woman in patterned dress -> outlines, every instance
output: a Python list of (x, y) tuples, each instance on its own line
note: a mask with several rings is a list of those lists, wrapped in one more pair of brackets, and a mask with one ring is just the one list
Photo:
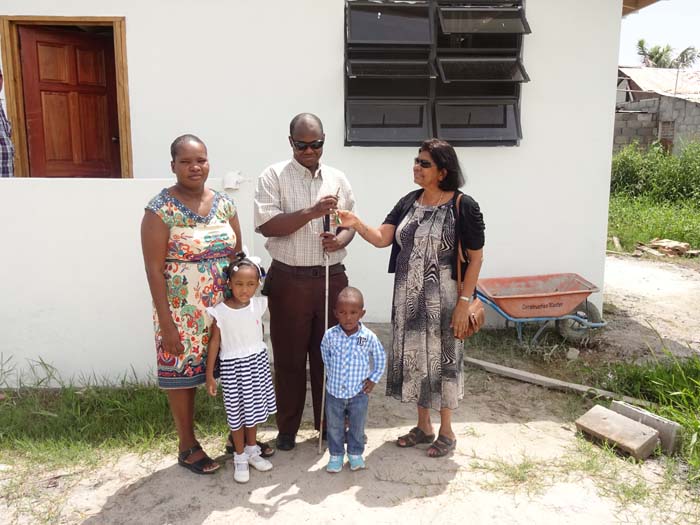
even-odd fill
[[(459, 191), (464, 181), (454, 148), (445, 141), (430, 138), (421, 145), (413, 170), (414, 182), (422, 188), (401, 198), (379, 228), (371, 228), (350, 212), (337, 212), (344, 227), (353, 227), (365, 240), (378, 247), (392, 246), (389, 270), (395, 277), (392, 313), (393, 341), (387, 368), (387, 394), (403, 401), (417, 403), (417, 425), (396, 441), (399, 447), (411, 447), (421, 443), (431, 443), (427, 453), (431, 457), (442, 457), (455, 448), (456, 438), (451, 425), (452, 412), (463, 397), (462, 358), (463, 342), (468, 326), (468, 306), (473, 298), (483, 257), (484, 233), (483, 217), (476, 201)], [(468, 263), (463, 278), (463, 290), (458, 295), (456, 255), (458, 235), (466, 251)], [(430, 408), (440, 412), (440, 426), (436, 440), (430, 417)], [(461, 193), (459, 231), (456, 231), (456, 201)]]
[(198, 474), (211, 474), (221, 467), (206, 455), (194, 436), (194, 412), (195, 386), (205, 383), (206, 354), (211, 319), (205, 310), (223, 300), (225, 285), (223, 269), (241, 246), (240, 225), (234, 204), (227, 195), (211, 190), (205, 186), (209, 171), (206, 145), (194, 135), (182, 135), (171, 144), (171, 168), (176, 177), (176, 184), (164, 189), (148, 203), (141, 226), (142, 247), (148, 281), (152, 297), (159, 387), (166, 391), (179, 439), (178, 463)]

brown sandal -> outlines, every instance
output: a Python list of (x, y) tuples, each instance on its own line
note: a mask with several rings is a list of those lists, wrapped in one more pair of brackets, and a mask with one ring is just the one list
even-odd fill
[[(439, 435), (435, 441), (431, 445), (428, 449), (427, 454), (429, 457), (436, 458), (443, 457), (455, 449), (457, 440), (448, 438), (448, 437), (443, 435)], [(432, 455), (430, 451), (434, 451)]]
[[(397, 446), (401, 448), (405, 448), (412, 447), (418, 444), (431, 443), (435, 438), (435, 434), (427, 434), (418, 427), (414, 427), (406, 434), (399, 437), (396, 442)], [(400, 444), (402, 440), (404, 444)]]

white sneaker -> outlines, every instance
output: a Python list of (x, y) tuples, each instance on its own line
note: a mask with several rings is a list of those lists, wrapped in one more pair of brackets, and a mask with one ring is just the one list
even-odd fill
[(273, 464), (266, 459), (261, 457), (260, 453), (261, 453), (260, 449), (257, 445), (255, 446), (246, 446), (245, 451), (248, 456), (248, 464), (254, 468), (259, 471), (268, 471), (273, 468)]
[(234, 453), (234, 480), (239, 483), (248, 483), (250, 475), (249, 472), (249, 457), (247, 453), (240, 454)]

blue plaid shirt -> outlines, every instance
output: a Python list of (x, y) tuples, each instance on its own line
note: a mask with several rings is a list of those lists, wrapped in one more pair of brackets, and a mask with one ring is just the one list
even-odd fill
[(11, 125), (4, 112), (2, 105), (0, 103), (0, 177), (13, 177), (14, 173), (14, 147), (11, 138)]
[[(321, 352), (326, 370), (327, 378), (326, 387), (329, 394), (340, 399), (348, 399), (353, 397), (361, 391), (365, 379), (370, 379), (373, 383), (378, 383), (384, 371), (386, 358), (384, 348), (376, 335), (360, 322), (360, 329), (355, 333), (349, 336), (345, 333), (340, 325), (330, 328), (325, 334), (321, 343)], [(372, 360), (373, 367), (370, 371), (370, 356)]]

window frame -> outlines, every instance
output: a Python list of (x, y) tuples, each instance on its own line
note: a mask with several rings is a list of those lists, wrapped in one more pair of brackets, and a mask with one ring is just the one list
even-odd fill
[[(446, 140), (452, 144), (457, 143), (462, 144), (466, 143), (473, 145), (509, 144), (515, 145), (522, 137), (519, 114), (519, 104), (517, 99), (511, 98), (504, 99), (500, 98), (490, 99), (444, 99), (435, 101), (436, 137)], [(478, 126), (449, 127), (441, 125), (441, 115), (440, 108), (447, 106), (503, 106), (505, 126), (484, 125)], [(444, 129), (465, 130), (485, 130), (483, 138), (471, 138), (443, 132)], [(496, 129), (512, 129), (510, 136), (506, 138), (498, 138)], [(512, 108), (512, 117), (509, 113), (509, 108)], [(477, 134), (465, 132), (464, 135)]]
[[(346, 60), (346, 74), (348, 79), (363, 78), (419, 78), (423, 79), (428, 78), (436, 78), (437, 74), (434, 67), (427, 58), (425, 60), (413, 59), (376, 59), (355, 58)], [(352, 72), (352, 65), (357, 63), (372, 64), (401, 65), (425, 65), (428, 70), (428, 74), (393, 74), (390, 72), (383, 74), (365, 74)]]
[(420, 41), (412, 40), (392, 40), (358, 39), (352, 37), (352, 27), (351, 6), (362, 7), (378, 7), (384, 4), (368, 1), (351, 1), (346, 3), (346, 44), (355, 45), (362, 45), (366, 44), (375, 45), (407, 45), (424, 46), (429, 47), (434, 40), (434, 31), (432, 21), (430, 14), (431, 7), (429, 1), (420, 1), (420, 3), (410, 4), (397, 3), (392, 5), (392, 7), (417, 10), (422, 9), (426, 10), (428, 25), (428, 39)]
[[(353, 5), (369, 5), (373, 7), (394, 3), (406, 7), (400, 0), (382, 0), (371, 2), (364, 0), (345, 0), (345, 41), (344, 86), (345, 146), (416, 146), (430, 136), (445, 137), (455, 146), (518, 146), (522, 137), (520, 102), (522, 84), (531, 81), (522, 61), (523, 35), (530, 33), (530, 27), (525, 17), (524, 0), (424, 0), (418, 5), (423, 9), (427, 4), (432, 41), (429, 47), (415, 44), (378, 42), (376, 40), (359, 42), (350, 40), (349, 16)], [(439, 17), (440, 9), (460, 7), (468, 7), (480, 11), (504, 7), (507, 3), (519, 13), (527, 32), (463, 33), (468, 40), (455, 42), (457, 33), (444, 33)], [(425, 119), (418, 138), (418, 132), (402, 139), (400, 128), (385, 128), (391, 130), (382, 139), (380, 128), (363, 136), (362, 127), (353, 126), (351, 120), (353, 109), (357, 104), (406, 104), (421, 106)], [(446, 134), (439, 114), (447, 107), (454, 104), (468, 106), (487, 105), (502, 105), (506, 114), (506, 126), (458, 127)], [(512, 62), (516, 69), (513, 78), (446, 78), (442, 65), (453, 61), (482, 62)], [(428, 76), (391, 74), (369, 75), (353, 74), (352, 64), (371, 63), (427, 63), (434, 75)], [(498, 35), (507, 39), (501, 43)], [(499, 135), (498, 129), (508, 131)]]
[[(454, 56), (442, 56), (436, 58), (437, 67), (441, 78), (444, 83), (462, 82), (513, 82), (520, 83), (529, 81), (529, 77), (520, 59), (513, 57), (494, 57), (474, 56), (466, 57), (462, 56), (458, 57)], [(487, 78), (483, 77), (475, 78), (448, 78), (442, 63), (457, 63), (461, 62), (468, 63), (483, 63), (512, 62), (520, 74), (520, 78)]]
[[(438, 5), (438, 16), (441, 30), (445, 35), (456, 34), (518, 34), (522, 35), (531, 33), (531, 29), (524, 13), (523, 6), (507, 7), (470, 6), (442, 6)], [(478, 12), (515, 12), (519, 13), (521, 22), (523, 27), (523, 31), (471, 31), (467, 30), (461, 31), (450, 30), (446, 29), (445, 24), (444, 12), (470, 12), (469, 11)]]
[[(401, 139), (396, 137), (394, 140), (383, 138), (364, 137), (359, 137), (353, 140), (351, 144), (358, 145), (373, 146), (396, 145), (404, 146), (409, 145), (413, 146), (423, 140), (428, 136), (433, 118), (429, 99), (401, 99), (365, 98), (363, 99), (357, 99), (347, 100), (345, 108), (346, 138), (351, 135), (351, 130), (376, 130), (382, 128), (367, 126), (351, 126), (350, 121), (351, 106), (361, 104), (382, 106), (403, 105), (408, 106), (423, 107), (423, 113), (422, 117), (423, 123), (422, 130), (414, 137)], [(408, 128), (410, 126), (395, 126), (391, 129), (399, 130)]]

